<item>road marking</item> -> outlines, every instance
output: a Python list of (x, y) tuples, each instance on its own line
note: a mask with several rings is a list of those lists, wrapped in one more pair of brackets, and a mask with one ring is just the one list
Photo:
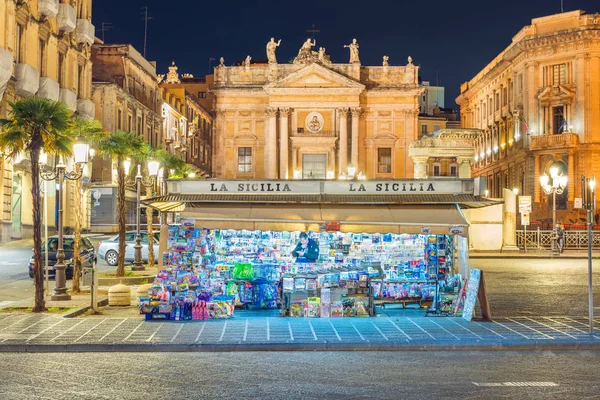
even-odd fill
[(353, 323), (354, 322), (349, 321), (350, 323), (358, 334), (362, 341), (363, 340), (364, 342), (365, 338), (363, 336)]
[[(578, 331), (586, 334), (590, 334), (589, 333), (588, 331), (585, 331), (574, 326), (566, 324), (562, 322), (556, 320), (552, 318), (546, 317), (542, 317), (544, 318), (552, 321), (556, 323), (560, 324)], [(595, 338), (598, 339), (598, 337), (594, 335), (591, 335)]]
[(533, 322), (544, 326), (550, 329), (560, 333), (568, 336), (571, 338), (576, 339), (576, 337), (569, 334), (565, 332), (559, 330), (555, 328), (540, 321), (533, 320), (532, 318), (526, 317), (525, 318)]
[(267, 341), (270, 341), (270, 326), (269, 319), (267, 319)]
[(116, 328), (117, 328), (127, 320), (129, 318), (126, 318), (118, 324), (112, 329), (102, 337), (99, 341), (101, 341), (105, 338), (110, 334), (116, 330)]
[(182, 329), (183, 329), (184, 325), (182, 324), (176, 333), (170, 341), (171, 342), (173, 342), (177, 336), (178, 336)]
[(160, 323), (159, 327), (156, 329), (148, 339), (146, 339), (146, 342), (151, 342), (151, 341), (159, 330), (161, 329), (164, 324), (165, 323)]
[(409, 339), (407, 340), (412, 340), (412, 338), (407, 334), (399, 327), (390, 319), (388, 317), (388, 321), (398, 330), (404, 335)]
[(223, 339), (226, 329), (227, 325), (227, 321), (225, 321), (221, 335), (219, 339), (219, 341), (220, 343)]
[(506, 339), (507, 338), (492, 329), (488, 328), (483, 324), (475, 321), (472, 321), (472, 323), (473, 323), (501, 337), (502, 339)]
[(28, 315), (30, 316), (23, 316), (21, 319), (21, 316), (17, 316), (11, 317), (14, 321), (14, 322), (1, 329), (0, 328), (0, 332), (1, 332), (27, 319), (34, 317), (35, 316)]
[(413, 324), (418, 327), (421, 331), (425, 333), (429, 336), (434, 340), (438, 340), (436, 338), (432, 336), (429, 332), (425, 331), (421, 326), (416, 323), (410, 318), (407, 317), (408, 320)]
[(453, 320), (455, 319), (452, 318), (447, 319), (449, 320), (458, 326), (465, 330), (469, 332), (473, 335), (477, 337), (479, 339), (483, 340), (483, 338), (474, 332), (460, 324)]
[(78, 341), (100, 325), (107, 320), (106, 318), (104, 319), (102, 319), (101, 322), (96, 325), (90, 329), (74, 341), (76, 342)]
[(541, 335), (545, 336), (549, 339), (553, 339), (554, 340), (555, 338), (540, 331), (522, 323), (510, 318), (506, 318), (512, 322), (516, 323), (529, 329)]
[(497, 321), (494, 321), (494, 323), (503, 327), (521, 336), (522, 336), (528, 340), (531, 340), (531, 338), (513, 329), (512, 329)]
[(560, 385), (553, 382), (494, 382), (482, 383), (472, 382), (473, 385), (481, 387), (555, 387)]
[(59, 320), (59, 321), (45, 329), (39, 333), (32, 336), (25, 341), (26, 343), (35, 338), (41, 335), (55, 326), (63, 322), (65, 320)]
[(139, 328), (140, 327), (141, 327), (144, 322), (143, 320), (142, 322), (140, 322), (138, 326), (131, 332), (130, 333), (127, 337), (123, 339), (123, 342), (127, 341)]
[(206, 323), (207, 322), (203, 322), (202, 325), (202, 326), (194, 342), (197, 343), (205, 327)]
[(429, 322), (433, 323), (448, 333), (453, 336), (458, 340), (460, 340), (461, 339), (457, 337), (457, 336), (453, 334), (449, 331), (434, 321), (435, 320), (430, 319)]
[(294, 338), (291, 325), (288, 321), (288, 326), (291, 340), (294, 341)]
[(19, 334), (40, 323), (48, 319), (53, 318), (51, 317), (46, 317), (37, 322), (18, 332)]
[(85, 321), (85, 320), (82, 319), (82, 320), (78, 322), (78, 323), (74, 325), (70, 328), (61, 333), (57, 336), (51, 339), (50, 342), (54, 342), (55, 340), (63, 335), (76, 327)]
[(311, 330), (314, 337), (315, 342), (317, 340), (318, 340), (314, 329), (310, 320), (308, 322)]
[(389, 340), (385, 334), (372, 322), (371, 323), (379, 333), (383, 336), (386, 341)]
[(248, 324), (248, 319), (246, 319), (245, 324), (245, 328), (244, 332), (243, 341), (246, 341), (247, 340)]
[(341, 341), (342, 340), (336, 329), (332, 323), (331, 320), (328, 320), (329, 323), (334, 331), (335, 334), (339, 341)]

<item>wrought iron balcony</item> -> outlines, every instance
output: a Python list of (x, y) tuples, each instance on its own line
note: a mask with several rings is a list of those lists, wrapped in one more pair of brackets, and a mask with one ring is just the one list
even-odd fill
[(564, 134), (545, 135), (535, 136), (531, 137), (531, 142), (530, 149), (533, 150), (561, 149), (562, 148), (573, 148), (578, 146), (579, 142), (579, 138), (578, 134), (574, 133), (562, 133)]

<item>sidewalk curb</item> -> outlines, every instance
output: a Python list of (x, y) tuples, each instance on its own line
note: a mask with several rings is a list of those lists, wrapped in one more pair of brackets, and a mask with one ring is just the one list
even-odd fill
[[(78, 316), (83, 314), (92, 308), (92, 306), (91, 305), (87, 305), (79, 308), (69, 313), (64, 314), (62, 318), (74, 318)], [(105, 298), (100, 298), (98, 301), (98, 306), (107, 306), (108, 304), (108, 297), (103, 297)]]
[(577, 342), (573, 343), (566, 342), (549, 344), (540, 342), (521, 344), (506, 342), (464, 344), (457, 341), (449, 341), (442, 343), (395, 342), (389, 343), (346, 343), (324, 342), (312, 343), (242, 344), (169, 344), (164, 343), (132, 344), (69, 344), (47, 345), (32, 345), (28, 344), (0, 345), (0, 353), (18, 352), (39, 353), (66, 352), (75, 353), (98, 352), (258, 352), (277, 351), (281, 352), (348, 351), (583, 351), (600, 351), (600, 343)]

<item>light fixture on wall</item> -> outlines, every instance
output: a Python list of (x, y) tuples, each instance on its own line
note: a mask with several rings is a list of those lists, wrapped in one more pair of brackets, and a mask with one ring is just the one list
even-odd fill
[(356, 168), (354, 165), (350, 164), (349, 164), (347, 168), (348, 174), (348, 179), (354, 179), (356, 172)]
[(300, 170), (294, 170), (293, 176), (294, 174), (294, 179), (301, 179), (302, 177), (302, 175)]
[(326, 179), (333, 179), (335, 178), (335, 174), (334, 171), (328, 170), (330, 171), (327, 171), (326, 175)]

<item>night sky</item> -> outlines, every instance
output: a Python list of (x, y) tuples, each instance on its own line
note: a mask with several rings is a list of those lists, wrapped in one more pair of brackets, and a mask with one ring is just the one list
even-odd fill
[[(408, 55), (412, 56), (414, 63), (421, 66), (420, 75), (423, 79), (446, 87), (446, 107), (456, 107), (454, 100), (459, 93), (460, 84), (470, 79), (511, 42), (512, 37), (533, 18), (560, 12), (560, 0), (505, 0), (489, 2), (480, 0), (428, 1), (378, 0), (373, 1), (345, 0), (306, 0), (302, 1), (244, 0), (199, 1), (195, 0), (93, 0), (93, 22), (96, 27), (96, 35), (102, 39), (102, 23), (111, 23), (112, 27), (104, 32), (105, 43), (130, 43), (143, 53), (144, 27), (141, 8), (147, 6), (151, 19), (148, 23), (147, 59), (157, 61), (158, 73), (166, 73), (168, 65), (174, 60), (179, 67), (179, 72), (202, 76), (208, 72), (209, 59), (224, 56), (226, 65), (231, 65), (251, 55), (253, 60), (266, 59), (265, 46), (270, 37), (283, 40), (277, 51), (278, 63), (284, 63), (296, 55), (303, 41), (314, 34), (305, 32), (315, 26), (317, 47), (325, 47), (333, 63), (348, 63), (349, 51), (342, 47), (356, 37), (360, 46), (361, 65), (381, 65), (383, 55), (388, 55), (390, 65), (405, 65)], [(564, 11), (582, 9), (589, 13), (600, 12), (600, 2), (596, 0), (564, 0)], [(211, 61), (213, 68), (219, 61)]]

